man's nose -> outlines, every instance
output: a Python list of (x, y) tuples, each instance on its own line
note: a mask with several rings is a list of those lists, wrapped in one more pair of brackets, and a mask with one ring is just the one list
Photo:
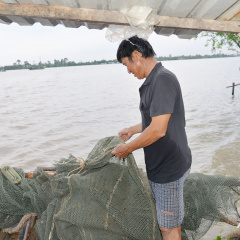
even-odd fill
[(131, 74), (132, 73), (128, 68), (128, 73)]

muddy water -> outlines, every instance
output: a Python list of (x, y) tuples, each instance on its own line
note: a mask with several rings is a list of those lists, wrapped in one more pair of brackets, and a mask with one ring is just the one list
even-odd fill
[[(125, 67), (119, 64), (110, 65), (84, 66), (61, 68), (54, 68), (34, 71), (24, 70), (9, 71), (0, 73), (0, 122), (1, 126), (0, 137), (0, 166), (7, 165), (24, 168), (26, 171), (34, 169), (38, 166), (51, 166), (53, 162), (58, 160), (62, 157), (68, 157), (69, 153), (85, 159), (98, 140), (107, 136), (116, 135), (122, 128), (141, 122), (140, 114), (138, 109), (139, 101), (138, 87), (143, 83), (127, 73)], [(225, 88), (233, 83), (240, 83), (240, 57), (230, 58), (170, 61), (163, 62), (164, 66), (173, 71), (177, 76), (181, 85), (185, 104), (187, 125), (186, 130), (193, 157), (192, 172), (199, 172), (212, 174), (239, 175), (240, 145), (239, 133), (240, 129), (240, 86), (235, 88), (235, 98), (231, 97), (231, 88)], [(144, 169), (143, 150), (136, 150), (134, 155), (138, 165)]]

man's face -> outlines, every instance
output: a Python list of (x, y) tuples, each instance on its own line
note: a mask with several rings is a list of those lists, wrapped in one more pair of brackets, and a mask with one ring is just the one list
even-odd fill
[(144, 70), (144, 66), (141, 60), (142, 57), (137, 56), (136, 57), (134, 53), (132, 55), (132, 61), (127, 57), (122, 58), (122, 62), (127, 68), (129, 74), (135, 74), (133, 75), (139, 79), (141, 79), (145, 78)]

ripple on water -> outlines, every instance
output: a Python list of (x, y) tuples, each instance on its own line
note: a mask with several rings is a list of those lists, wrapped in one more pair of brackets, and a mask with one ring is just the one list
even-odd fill
[[(113, 65), (88, 66), (48, 69), (39, 72), (29, 71), (9, 71), (7, 75), (1, 75), (0, 104), (1, 139), (0, 146), (1, 157), (0, 164), (6, 163), (29, 170), (33, 170), (39, 165), (51, 166), (53, 162), (72, 153), (73, 155), (86, 157), (99, 139), (117, 134), (123, 128), (139, 123), (142, 119), (139, 110), (139, 93), (138, 89), (142, 83), (127, 74), (125, 69), (119, 64)], [(225, 88), (234, 81), (238, 83), (239, 69), (239, 58), (222, 59), (171, 61), (162, 63), (177, 75), (181, 85), (185, 103), (187, 131), (189, 144), (193, 154), (192, 171), (223, 173), (226, 168), (229, 175), (237, 173), (237, 162), (239, 158), (238, 145), (240, 141), (238, 137), (240, 126), (240, 91), (236, 90), (236, 94), (233, 99), (230, 92)], [(142, 149), (134, 152), (138, 166), (145, 167)], [(222, 62), (225, 67), (221, 69), (217, 66)]]

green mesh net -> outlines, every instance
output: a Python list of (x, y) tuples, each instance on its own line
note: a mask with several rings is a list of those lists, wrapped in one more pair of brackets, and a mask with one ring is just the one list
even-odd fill
[[(113, 157), (111, 153), (116, 145), (123, 142), (119, 137), (108, 137), (99, 141), (88, 156), (85, 162), (71, 155), (66, 159), (62, 159), (53, 165), (56, 169), (56, 174), (52, 176), (42, 170), (36, 170), (33, 180), (24, 178), (24, 172), (20, 169), (14, 169), (23, 177), (20, 185), (16, 186), (0, 174), (0, 228), (14, 227), (24, 215), (34, 212), (39, 216), (35, 226), (40, 240), (76, 240), (80, 239), (93, 240), (116, 240), (120, 239), (133, 240), (162, 239), (158, 226), (156, 215), (155, 206), (145, 173), (137, 167), (132, 154), (124, 160)], [(184, 189), (185, 216), (182, 226), (182, 238), (188, 240), (200, 239), (215, 222), (224, 221), (237, 226), (240, 220), (237, 210), (236, 203), (240, 198), (240, 182), (238, 178), (232, 178), (221, 176), (209, 176), (201, 174), (190, 174), (185, 184)]]

